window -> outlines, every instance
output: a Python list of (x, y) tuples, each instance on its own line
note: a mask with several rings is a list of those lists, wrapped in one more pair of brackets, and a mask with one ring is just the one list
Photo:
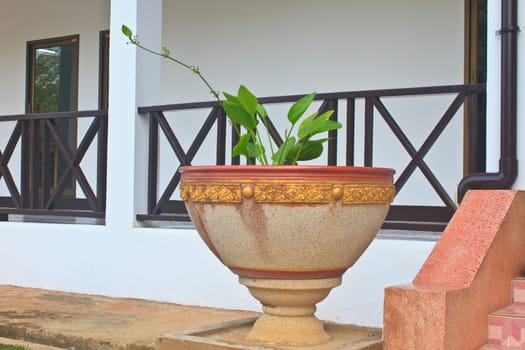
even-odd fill
[[(482, 84), (486, 83), (487, 68), (487, 0), (465, 0), (465, 72), (464, 76), (465, 84)], [(483, 95), (477, 98), (476, 107), (478, 116), (476, 130), (469, 130), (466, 134), (466, 138), (465, 147), (469, 147), (473, 148), (472, 150), (466, 149), (467, 154), (476, 154), (468, 160), (468, 163), (464, 171), (466, 174), (476, 172), (485, 172), (486, 166), (486, 97)]]
[[(71, 111), (77, 110), (79, 35), (27, 42), (27, 88), (26, 97), (27, 113), (37, 113)], [(39, 122), (35, 122), (29, 134), (25, 136), (23, 143), (28, 147), (33, 144), (33, 151), (26, 170), (29, 175), (22, 190), (30, 191), (32, 197), (45, 198), (54, 188), (67, 167), (65, 161), (58, 150), (55, 139), (49, 136), (49, 131)], [(56, 119), (58, 128), (69, 146), (73, 149), (76, 145), (76, 121), (72, 119)], [(64, 196), (75, 196), (75, 181), (71, 175), (67, 180)], [(33, 176), (39, 179), (29, 179)]]

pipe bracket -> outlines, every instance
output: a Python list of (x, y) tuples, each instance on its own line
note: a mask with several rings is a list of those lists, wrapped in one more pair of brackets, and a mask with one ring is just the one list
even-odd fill
[(511, 27), (506, 27), (496, 31), (495, 33), (497, 36), (501, 36), (508, 33), (516, 33), (521, 31), (521, 28), (518, 26), (509, 26)]

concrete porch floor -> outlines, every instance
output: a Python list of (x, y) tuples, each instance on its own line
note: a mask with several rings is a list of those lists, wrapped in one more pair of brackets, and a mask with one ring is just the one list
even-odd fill
[[(158, 346), (163, 349), (189, 349), (194, 350), (209, 349), (290, 349), (290, 347), (268, 347), (251, 345), (245, 342), (241, 332), (246, 331), (247, 322), (260, 314), (253, 312), (182, 305), (129, 298), (118, 298), (0, 285), (0, 345), (10, 344), (25, 345), (30, 350), (138, 350), (155, 349), (155, 343), (159, 336), (164, 335)], [(351, 350), (377, 350), (381, 348), (381, 330), (328, 323), (326, 325), (334, 338), (330, 343), (314, 346), (312, 350), (346, 349)], [(304, 347), (292, 347), (299, 350)]]
[[(120, 349), (133, 350), (154, 349), (156, 340), (161, 334), (202, 327), (257, 315), (252, 312), (228, 310), (189, 306), (135, 299), (122, 299), (106, 297), (0, 285), (0, 344), (27, 344), (31, 350), (50, 350), (54, 348), (44, 347), (36, 344), (52, 346), (59, 349), (93, 350)], [(13, 343), (12, 339), (20, 340)]]

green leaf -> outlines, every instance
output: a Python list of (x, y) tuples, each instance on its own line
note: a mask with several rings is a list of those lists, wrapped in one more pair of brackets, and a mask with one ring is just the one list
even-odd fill
[(248, 112), (253, 115), (257, 112), (257, 107), (259, 104), (255, 95), (248, 90), (244, 85), (241, 85), (238, 90), (238, 99), (239, 101)]
[(327, 120), (319, 126), (315, 131), (310, 134), (310, 136), (313, 136), (317, 134), (329, 131), (338, 129), (342, 127), (342, 124), (336, 121), (328, 120)]
[(312, 136), (320, 133), (340, 128), (342, 127), (342, 124), (336, 121), (329, 120), (330, 116), (333, 114), (333, 110), (330, 110), (312, 119), (309, 118), (308, 123), (302, 123), (298, 131), (298, 137), (301, 139), (307, 139)]
[(295, 124), (299, 118), (303, 115), (308, 108), (312, 102), (316, 95), (316, 93), (312, 93), (308, 95), (307, 95), (300, 99), (291, 106), (288, 113), (288, 120), (293, 124)]
[(314, 119), (320, 114), (318, 113), (320, 112), (316, 111), (315, 112), (306, 118), (302, 121), (299, 127), (299, 130), (303, 129), (308, 127), (309, 124), (313, 123)]
[(227, 100), (222, 102), (222, 106), (224, 110), (232, 122), (240, 125), (249, 130), (255, 129), (258, 123), (258, 122), (254, 115), (249, 113), (240, 102), (236, 97), (229, 95), (233, 98), (229, 99), (227, 96)]
[(232, 156), (244, 156), (248, 158), (257, 158), (266, 151), (262, 145), (254, 144), (252, 141), (251, 135), (248, 132), (240, 137), (238, 143), (233, 147), (232, 152)]
[(247, 145), (247, 155), (248, 157), (257, 158), (265, 152), (265, 150), (263, 146), (259, 144), (249, 143)]
[(130, 28), (124, 24), (123, 24), (121, 28), (123, 34), (130, 40), (132, 40), (133, 34)]
[(281, 145), (275, 154), (272, 155), (272, 164), (275, 165), (283, 165), (285, 161), (289, 158), (288, 155), (296, 143), (296, 138), (292, 136), (287, 139)]
[(263, 105), (258, 104), (257, 107), (257, 113), (260, 117), (265, 118), (269, 115), (268, 114), (266, 110)]
[(232, 155), (233, 157), (238, 156), (247, 156), (248, 154), (248, 149), (247, 151), (248, 144), (250, 140), (250, 135), (248, 134), (243, 134), (239, 139), (239, 140), (232, 150)]
[[(322, 140), (308, 141), (297, 143), (294, 148), (290, 151), (289, 156), (292, 160), (295, 159), (299, 161), (305, 161), (315, 159), (322, 155), (323, 149), (323, 144), (327, 139)], [(301, 152), (298, 156), (297, 152)]]
[(238, 100), (237, 96), (232, 95), (226, 92), (223, 92), (224, 97), (225, 96), (227, 100), (234, 101), (238, 101)]

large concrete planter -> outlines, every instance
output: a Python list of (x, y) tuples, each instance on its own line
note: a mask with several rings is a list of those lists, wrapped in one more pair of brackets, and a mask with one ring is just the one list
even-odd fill
[(330, 340), (321, 323), (314, 315), (316, 303), (324, 299), (332, 288), (340, 284), (342, 274), (354, 264), (371, 242), (382, 224), (395, 193), (392, 179), (394, 171), (390, 169), (375, 168), (308, 166), (195, 166), (181, 168), (181, 196), (185, 203), (192, 221), (204, 241), (216, 256), (240, 278), (240, 282), (249, 288), (252, 295), (262, 303), (264, 315), (259, 318), (248, 336), (250, 340), (267, 343), (292, 345), (319, 344)]

